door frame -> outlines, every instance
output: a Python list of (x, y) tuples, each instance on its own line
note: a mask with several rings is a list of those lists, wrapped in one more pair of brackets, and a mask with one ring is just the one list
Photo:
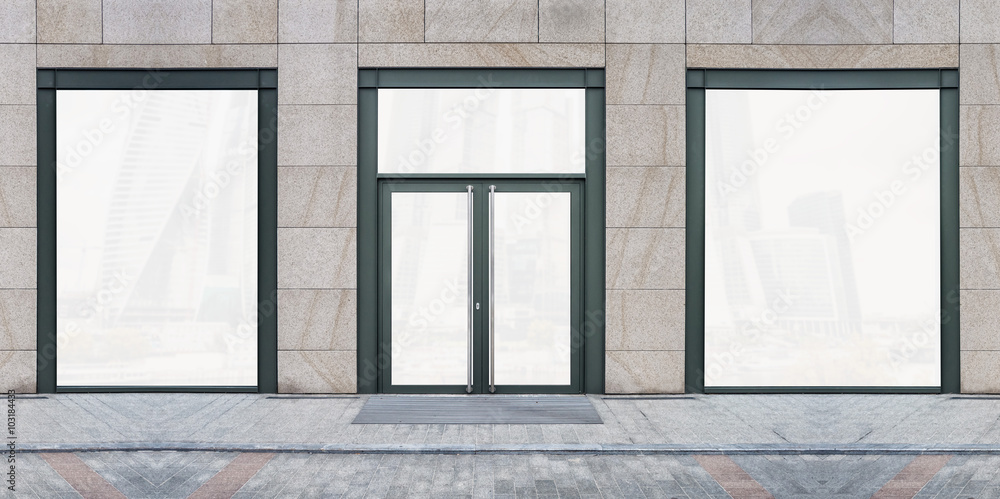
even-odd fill
[[(580, 390), (585, 393), (604, 393), (605, 317), (605, 71), (599, 68), (533, 69), (511, 68), (419, 68), (363, 69), (358, 72), (358, 156), (357, 303), (358, 311), (357, 334), (357, 388), (359, 393), (376, 393), (380, 391), (380, 372), (389, 361), (389, 352), (383, 350), (379, 342), (379, 280), (382, 272), (379, 266), (379, 228), (380, 184), (409, 179), (462, 179), (472, 181), (480, 179), (513, 180), (517, 179), (537, 181), (574, 179), (582, 183), (581, 208), (581, 285), (582, 322), (575, 336), (579, 338)], [(378, 88), (581, 88), (585, 89), (585, 174), (493, 174), (485, 175), (379, 174), (377, 170)]]
[[(890, 69), (856, 70), (826, 69), (817, 70), (725, 69), (691, 69), (686, 74), (687, 97), (686, 122), (687, 144), (686, 294), (685, 331), (686, 356), (685, 363), (685, 392), (690, 393), (959, 393), (961, 389), (960, 377), (959, 302), (959, 69)], [(787, 386), (767, 387), (705, 387), (705, 329), (705, 89), (764, 89), (835, 90), (868, 89), (940, 89), (940, 241), (941, 387), (879, 387), (857, 386), (833, 387)]]
[[(526, 192), (531, 193), (562, 192), (571, 194), (570, 216), (571, 244), (570, 272), (571, 296), (570, 385), (495, 385), (496, 394), (555, 393), (581, 393), (581, 343), (579, 338), (582, 324), (582, 217), (582, 179), (500, 179), (483, 176), (475, 178), (419, 179), (379, 181), (379, 259), (380, 271), (379, 302), (379, 350), (391, 353), (391, 193), (396, 192), (439, 192), (462, 193), (467, 185), (474, 185), (473, 224), (473, 303), (480, 302), (482, 306), (474, 321), (473, 346), (473, 394), (488, 394), (489, 350), (484, 346), (489, 337), (486, 328), (490, 310), (488, 300), (488, 230), (485, 222), (487, 218), (489, 185), (496, 185), (499, 193)], [(383, 362), (379, 379), (379, 393), (437, 393), (466, 394), (465, 385), (392, 385), (391, 380), (392, 357), (388, 355)]]

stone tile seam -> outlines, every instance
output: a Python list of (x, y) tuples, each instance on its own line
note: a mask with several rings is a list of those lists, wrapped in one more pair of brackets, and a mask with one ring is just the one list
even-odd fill
[(606, 349), (605, 351), (606, 353), (615, 352), (684, 352), (687, 350), (681, 349)]
[[(275, 289), (280, 290), (346, 290), (355, 291), (359, 288), (353, 287), (285, 287), (279, 286)], [(35, 288), (6, 288), (9, 289), (37, 289)]]
[(986, 444), (720, 444), (474, 444), (346, 444), (268, 443), (162, 442), (120, 442), (116, 443), (55, 443), (23, 444), (18, 448), (23, 453), (77, 452), (156, 452), (177, 451), (219, 452), (350, 454), (452, 454), (475, 455), (512, 455), (535, 454), (576, 455), (776, 455), (854, 456), (938, 455), (1000, 456), (1000, 445)]
[(278, 348), (278, 352), (315, 352), (338, 353), (355, 353), (358, 351), (355, 349), (298, 349)]

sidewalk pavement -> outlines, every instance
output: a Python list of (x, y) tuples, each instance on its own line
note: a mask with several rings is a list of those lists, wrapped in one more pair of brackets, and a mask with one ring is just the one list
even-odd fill
[(782, 449), (831, 449), (912, 452), (940, 449), (1000, 455), (1000, 397), (961, 395), (773, 395), (587, 396), (605, 423), (599, 425), (431, 424), (361, 425), (350, 424), (367, 399), (367, 395), (141, 394), (103, 394), (22, 395), (16, 400), (20, 447), (25, 450), (90, 449), (154, 450), (172, 445), (183, 450), (265, 449), (320, 451), (322, 447), (364, 450), (365, 446), (387, 449), (393, 446), (412, 452), (446, 446), (469, 450), (473, 446), (502, 446), (509, 451), (518, 446), (591, 450), (655, 449), (657, 445), (684, 448), (749, 452), (759, 449), (773, 453)]
[(1000, 397), (959, 395), (771, 395), (587, 396), (605, 423), (585, 425), (445, 424), (352, 425), (368, 395), (145, 394), (20, 395), (16, 402), (18, 497), (511, 497), (704, 497), (853, 498), (857, 497), (958, 498), (1000, 497)]

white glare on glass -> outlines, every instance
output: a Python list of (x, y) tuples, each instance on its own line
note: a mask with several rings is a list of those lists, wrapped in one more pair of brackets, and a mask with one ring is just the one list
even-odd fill
[(705, 382), (707, 386), (940, 386), (940, 307), (939, 90), (706, 90)]
[(451, 88), (447, 89), (378, 89), (378, 173), (583, 173), (585, 169), (585, 102), (583, 89), (532, 89)]
[(445, 192), (393, 192), (391, 196), (391, 377), (392, 385), (465, 385), (467, 381), (469, 332), (468, 327), (468, 194)]
[(57, 385), (64, 386), (253, 386), (257, 385), (257, 91), (203, 91), (61, 90), (57, 92), (57, 242)]
[(517, 193), (497, 192), (495, 196), (494, 275), (495, 324), (494, 329), (494, 382), (498, 385), (570, 385), (571, 315), (571, 222), (570, 192), (531, 192)]

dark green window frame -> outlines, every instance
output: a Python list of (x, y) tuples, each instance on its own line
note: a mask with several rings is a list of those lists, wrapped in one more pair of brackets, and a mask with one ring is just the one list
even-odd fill
[(378, 248), (379, 179), (403, 178), (444, 179), (455, 175), (413, 174), (384, 175), (378, 173), (377, 149), (378, 115), (378, 88), (477, 88), (488, 82), (492, 88), (584, 88), (586, 104), (585, 175), (529, 175), (462, 174), (463, 178), (546, 179), (585, 178), (583, 197), (583, 319), (580, 333), (583, 338), (581, 388), (585, 393), (604, 393), (605, 313), (605, 69), (439, 68), (406, 68), (376, 69), (359, 69), (358, 118), (358, 273), (357, 376), (359, 393), (375, 393), (379, 391), (379, 373), (388, 354), (379, 351)]
[[(685, 388), (690, 393), (960, 393), (959, 292), (959, 95), (958, 90), (959, 74), (957, 69), (843, 70), (758, 70), (688, 69), (687, 74), (687, 129), (686, 332)], [(865, 89), (940, 89), (940, 109), (941, 295), (941, 389), (894, 387), (810, 387), (704, 388), (705, 354), (704, 350), (705, 204), (705, 89), (800, 89), (804, 90)]]
[[(277, 312), (276, 308), (277, 270), (277, 69), (114, 69), (108, 70), (45, 68), (37, 71), (37, 302), (37, 392), (42, 393), (71, 392), (234, 392), (275, 393), (277, 389)], [(185, 386), (56, 387), (56, 112), (56, 90), (258, 90), (258, 302), (261, 311), (258, 316), (258, 372), (257, 387)]]

